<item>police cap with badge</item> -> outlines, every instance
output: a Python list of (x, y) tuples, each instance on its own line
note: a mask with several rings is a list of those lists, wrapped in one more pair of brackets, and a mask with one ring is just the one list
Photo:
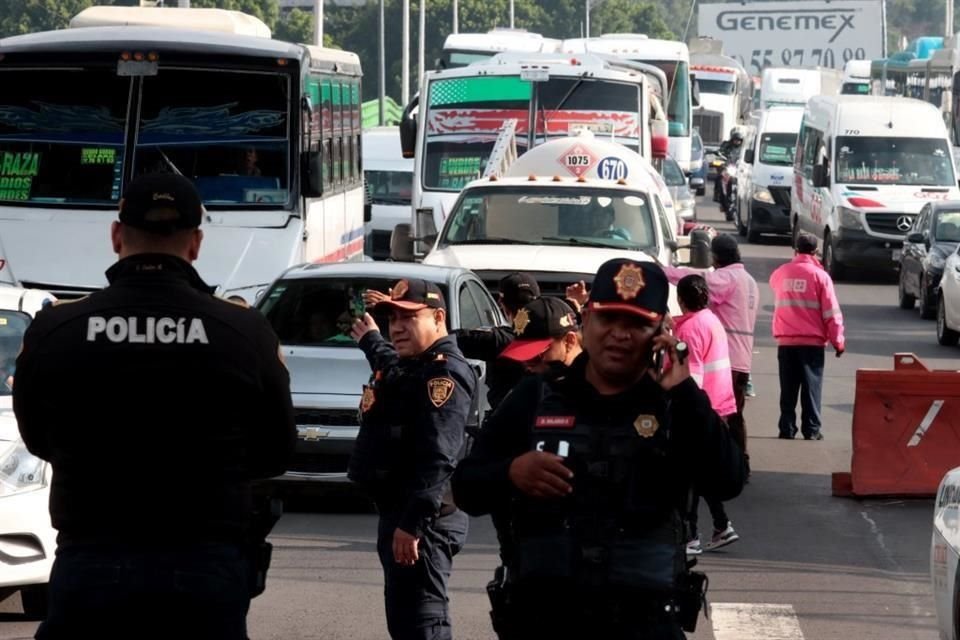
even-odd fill
[(200, 194), (190, 180), (181, 175), (166, 173), (153, 173), (140, 176), (130, 183), (124, 193), (120, 203), (119, 221), (125, 225), (158, 235), (169, 235), (182, 230), (194, 229), (200, 226), (204, 210)]
[(669, 281), (661, 267), (655, 263), (635, 261), (621, 258), (607, 261), (599, 269), (594, 279), (585, 309), (595, 312), (621, 312), (636, 315), (647, 320), (652, 324), (659, 323), (668, 312)]
[(404, 279), (397, 282), (390, 290), (390, 299), (379, 302), (376, 307), (388, 307), (410, 311), (418, 311), (426, 308), (441, 309), (446, 310), (445, 300), (439, 286), (432, 282), (420, 279)]
[(514, 317), (514, 331), (517, 338), (501, 352), (500, 357), (520, 362), (527, 362), (541, 355), (549, 348), (553, 341), (579, 329), (578, 323), (573, 309), (563, 300), (548, 297), (536, 299), (519, 310)]

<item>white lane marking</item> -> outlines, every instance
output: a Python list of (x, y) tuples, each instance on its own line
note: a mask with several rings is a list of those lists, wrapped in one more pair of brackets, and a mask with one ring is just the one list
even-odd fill
[(716, 603), (711, 606), (711, 617), (715, 640), (805, 640), (795, 611), (792, 605), (757, 603)]
[(935, 419), (944, 404), (944, 400), (934, 400), (928, 411), (910, 440), (907, 447), (916, 447), (920, 442)]

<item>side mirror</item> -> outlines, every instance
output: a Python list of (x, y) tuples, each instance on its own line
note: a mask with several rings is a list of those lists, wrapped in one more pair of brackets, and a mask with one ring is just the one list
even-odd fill
[(818, 188), (830, 186), (830, 180), (824, 165), (815, 165), (813, 168), (812, 182), (814, 187)]
[(414, 262), (413, 242), (410, 224), (403, 223), (397, 225), (391, 233), (390, 244), (390, 254), (391, 260), (402, 262)]
[(675, 240), (667, 240), (665, 243), (666, 247), (676, 254), (679, 248), (679, 243)]
[(399, 124), (399, 130), (401, 143), (402, 155), (405, 158), (414, 158), (416, 145), (417, 131), (417, 122), (416, 118), (412, 113), (417, 106), (419, 101), (419, 96), (415, 96), (407, 106), (403, 110)]
[(711, 239), (709, 233), (703, 230), (695, 230), (690, 232), (690, 263), (692, 267), (699, 269), (708, 269), (711, 265)]
[(437, 236), (437, 232), (433, 214), (433, 208), (419, 208), (415, 210), (413, 230), (413, 239), (415, 243), (413, 253), (415, 258), (421, 258), (427, 254), (432, 248), (436, 241)]
[(755, 154), (754, 149), (747, 149), (744, 153), (744, 162), (747, 164), (753, 164), (754, 162)]
[(704, 178), (698, 176), (694, 176), (689, 178), (689, 185), (692, 190), (696, 190), (704, 187), (705, 183)]
[(691, 73), (690, 75), (691, 91), (691, 102), (693, 107), (700, 107), (700, 97), (699, 86), (695, 75)]
[(301, 153), (300, 159), (301, 167), (301, 193), (303, 197), (310, 198), (315, 198), (323, 195), (323, 168), (322, 153), (319, 151), (306, 151)]
[(906, 237), (906, 241), (910, 243), (917, 244), (926, 244), (926, 235), (921, 232), (912, 232)]

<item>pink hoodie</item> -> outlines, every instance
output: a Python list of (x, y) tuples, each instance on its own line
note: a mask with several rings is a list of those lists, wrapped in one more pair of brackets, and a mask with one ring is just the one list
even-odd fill
[(727, 336), (723, 326), (715, 314), (708, 308), (695, 312), (689, 312), (675, 319), (674, 332), (675, 336), (687, 344), (689, 354), (688, 359), (691, 375), (709, 397), (713, 408), (722, 418), (736, 413), (737, 409), (732, 380), (731, 364), (729, 354)]
[(773, 320), (773, 334), (779, 346), (824, 346), (829, 342), (838, 350), (844, 349), (844, 333), (842, 313), (836, 297), (832, 280), (814, 256), (802, 254), (797, 254), (792, 261), (777, 268), (772, 274), (769, 281), (775, 297), (775, 310)]
[(754, 331), (759, 303), (759, 295), (757, 283), (744, 267), (743, 263), (736, 263), (710, 271), (705, 271), (673, 267), (663, 267), (668, 279), (674, 286), (685, 276), (696, 273), (704, 277), (709, 288), (709, 307), (720, 321), (727, 333), (731, 366), (734, 371), (749, 373), (751, 369), (754, 339)]

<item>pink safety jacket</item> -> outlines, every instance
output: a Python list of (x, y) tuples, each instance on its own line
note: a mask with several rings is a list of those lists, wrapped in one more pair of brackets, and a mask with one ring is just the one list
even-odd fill
[(755, 280), (744, 267), (743, 263), (736, 263), (711, 271), (704, 271), (672, 267), (663, 267), (670, 282), (674, 284), (687, 275), (697, 273), (705, 278), (709, 291), (709, 307), (720, 321), (727, 333), (731, 366), (734, 371), (750, 373), (751, 368), (754, 339), (754, 333), (759, 302), (759, 290)]
[(836, 296), (832, 280), (817, 259), (812, 255), (797, 254), (792, 261), (777, 268), (772, 274), (769, 282), (775, 296), (775, 309), (773, 319), (773, 334), (779, 346), (824, 346), (829, 343), (839, 350), (844, 348), (843, 318)]
[(731, 364), (729, 356), (727, 335), (719, 319), (709, 308), (695, 312), (689, 312), (675, 319), (674, 333), (677, 338), (687, 344), (689, 354), (688, 359), (691, 375), (708, 396), (714, 409), (722, 418), (736, 413), (737, 409), (733, 386)]

